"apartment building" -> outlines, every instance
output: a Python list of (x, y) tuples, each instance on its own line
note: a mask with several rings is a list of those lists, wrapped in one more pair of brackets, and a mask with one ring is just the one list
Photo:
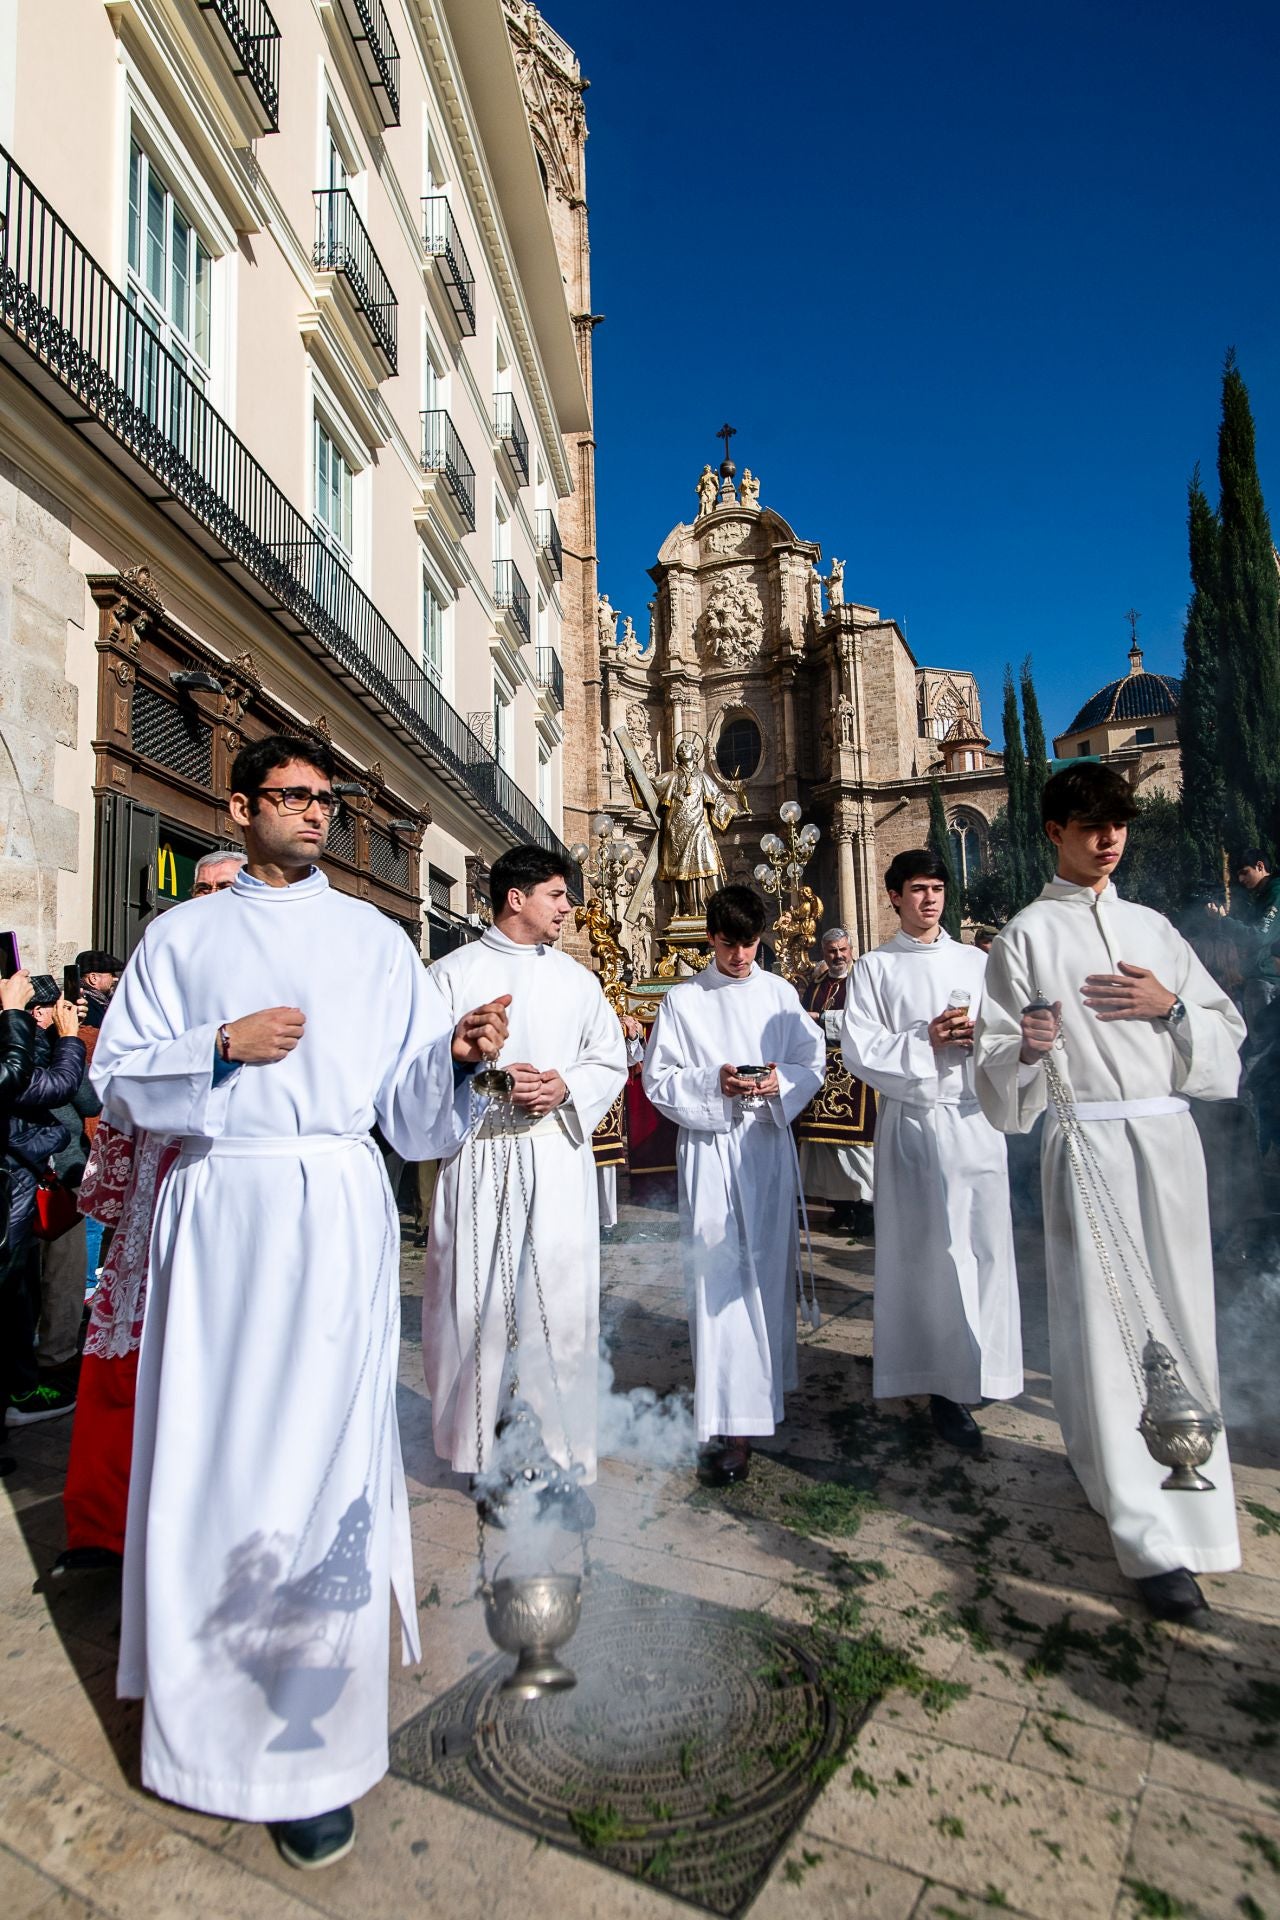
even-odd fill
[[(337, 752), (343, 799), (326, 864), (332, 882), (392, 912), (429, 954), (452, 944), (477, 904), (476, 877), (504, 847), (527, 838), (558, 847), (564, 818), (564, 652), (594, 595), (594, 554), (581, 554), (568, 636), (559, 514), (590, 467), (590, 326), (571, 312), (554, 225), (545, 129), (536, 145), (507, 17), (527, 55), (537, 10), (490, 0), (11, 0), (0, 11), (0, 793), (2, 914), (34, 963), (53, 965), (88, 941), (127, 952), (154, 914), (184, 897), (199, 852), (236, 839), (224, 807), (229, 764), (242, 741), (274, 729), (318, 734)], [(567, 92), (580, 91), (570, 50), (544, 34)], [(585, 202), (573, 215), (585, 250)]]

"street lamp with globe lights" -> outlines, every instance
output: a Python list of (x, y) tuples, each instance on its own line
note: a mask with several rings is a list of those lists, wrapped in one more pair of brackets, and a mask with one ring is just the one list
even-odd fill
[(759, 845), (766, 859), (754, 867), (754, 877), (764, 893), (778, 899), (780, 909), (775, 922), (779, 970), (793, 982), (809, 969), (810, 953), (822, 907), (813, 890), (802, 884), (804, 872), (820, 841), (820, 830), (814, 823), (803, 823), (800, 803), (788, 799), (779, 809), (780, 819), (786, 831), (786, 839), (771, 831), (763, 836)]

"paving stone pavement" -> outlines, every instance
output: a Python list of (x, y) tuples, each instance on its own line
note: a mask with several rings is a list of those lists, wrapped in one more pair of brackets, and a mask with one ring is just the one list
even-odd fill
[[(721, 1497), (696, 1492), (691, 1476), (605, 1462), (597, 1492), (596, 1560), (620, 1574), (728, 1605), (870, 1634), (903, 1653), (920, 1684), (886, 1693), (749, 1908), (750, 1920), (952, 1920), (998, 1909), (1027, 1920), (1125, 1920), (1138, 1914), (1280, 1920), (1280, 1464), (1259, 1433), (1234, 1434), (1245, 1568), (1205, 1582), (1216, 1609), (1208, 1634), (1147, 1623), (1064, 1461), (1046, 1376), (1043, 1280), (1036, 1233), (1018, 1235), (1029, 1373), (1024, 1397), (983, 1411), (986, 1457), (973, 1463), (935, 1447), (917, 1406), (870, 1402), (872, 1248), (815, 1232), (822, 1328), (801, 1338), (801, 1386), (746, 1486)], [(299, 1875), (281, 1864), (263, 1828), (207, 1818), (156, 1800), (138, 1784), (138, 1706), (113, 1698), (119, 1596), (96, 1576), (50, 1591), (43, 1577), (63, 1542), (59, 1496), (70, 1422), (58, 1420), (7, 1437), (18, 1468), (0, 1484), (0, 1910), (4, 1920), (100, 1915), (215, 1920), (396, 1920), (421, 1906), (463, 1920), (653, 1920), (691, 1911), (662, 1893), (392, 1777), (361, 1802), (356, 1853), (324, 1875)], [(391, 1671), (391, 1723), (399, 1727), (491, 1650), (473, 1590), (475, 1517), (463, 1483), (435, 1461), (417, 1343), (421, 1253), (406, 1248), (399, 1406), (415, 1538), (424, 1663)], [(674, 1211), (624, 1203), (618, 1236), (605, 1250), (602, 1319), (621, 1387), (687, 1385), (690, 1365)]]

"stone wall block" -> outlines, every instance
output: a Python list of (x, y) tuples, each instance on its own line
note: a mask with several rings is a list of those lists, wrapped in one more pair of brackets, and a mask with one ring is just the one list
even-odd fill
[(64, 546), (61, 552), (19, 525), (14, 533), (9, 570), (15, 592), (37, 603), (50, 615), (60, 615), (63, 620), (84, 624), (84, 576), (69, 564)]

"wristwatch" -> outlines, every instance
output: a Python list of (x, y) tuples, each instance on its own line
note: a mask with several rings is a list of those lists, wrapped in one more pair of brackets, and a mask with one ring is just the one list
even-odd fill
[(1178, 1026), (1186, 1017), (1186, 1007), (1181, 998), (1175, 997), (1172, 1005), (1167, 1014), (1161, 1017), (1167, 1025)]

